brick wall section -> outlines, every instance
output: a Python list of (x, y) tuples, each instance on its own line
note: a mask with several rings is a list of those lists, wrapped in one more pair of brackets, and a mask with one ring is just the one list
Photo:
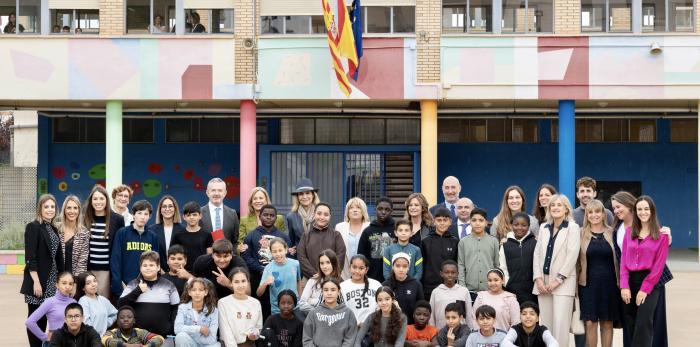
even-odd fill
[(441, 25), (441, 7), (439, 2), (428, 0), (416, 0), (416, 32), (417, 54), (417, 79), (419, 83), (440, 82), (440, 47)]
[(123, 35), (125, 26), (124, 7), (124, 0), (100, 0), (100, 36), (108, 36)]
[(581, 5), (580, 0), (554, 0), (555, 6), (555, 34), (568, 35), (581, 34), (580, 27), (581, 20), (580, 17), (580, 7)]
[(246, 39), (253, 39), (253, 35), (259, 36), (259, 29), (260, 1), (257, 1), (258, 8), (254, 12), (254, 2), (251, 0), (234, 0), (234, 7), (235, 51), (235, 79), (236, 83), (256, 83), (255, 69), (257, 49), (257, 41), (253, 49), (248, 49), (244, 48), (243, 44)]

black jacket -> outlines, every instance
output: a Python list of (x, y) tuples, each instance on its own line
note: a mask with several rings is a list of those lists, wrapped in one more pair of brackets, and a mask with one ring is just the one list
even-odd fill
[(457, 260), (459, 239), (448, 231), (442, 235), (436, 234), (438, 233), (434, 230), (422, 241), (421, 250), (423, 257), (423, 274), (422, 278), (426, 300), (429, 300), (432, 290), (441, 284), (442, 280), (440, 276), (441, 267), (443, 262), (450, 259), (455, 261)]
[(537, 241), (532, 233), (528, 234), (522, 241), (518, 241), (509, 234), (507, 240), (503, 245), (503, 249), (509, 278), (506, 284), (506, 290), (516, 295), (518, 302), (531, 301), (536, 300), (536, 296), (532, 294), (534, 284), (533, 277), (533, 257)]
[(69, 330), (66, 324), (64, 323), (63, 327), (53, 332), (50, 342), (50, 347), (97, 347), (102, 346), (100, 339), (100, 335), (96, 332), (94, 328), (88, 325), (82, 324), (80, 329), (77, 335), (73, 335)]
[[(147, 231), (148, 230), (152, 231), (158, 237), (159, 241), (159, 252), (161, 267), (165, 272), (169, 272), (169, 268), (167, 264), (167, 251), (171, 244), (166, 245), (165, 235), (164, 228), (163, 224), (154, 224), (147, 227)], [(171, 241), (176, 233), (185, 232), (186, 230), (182, 224), (178, 223), (174, 223), (172, 228)]]
[[(25, 226), (25, 265), (23, 282), (21, 288), (20, 293), (29, 295), (33, 295), (33, 287), (34, 283), (29, 272), (33, 271), (37, 272), (43, 291), (46, 291), (50, 272), (53, 260), (55, 260), (59, 274), (64, 268), (63, 254), (59, 245), (54, 259), (51, 258), (51, 241), (44, 224), (37, 221), (33, 221)], [(56, 228), (51, 225), (51, 228), (58, 238), (58, 234)]]
[[(216, 277), (212, 272), (218, 272), (218, 268), (213, 258), (213, 254), (206, 254), (198, 257), (195, 262), (193, 268), (193, 275), (197, 277), (202, 277), (211, 281), (216, 289), (217, 298), (220, 299), (233, 293), (231, 288), (223, 286), (217, 282)], [(228, 267), (222, 270), (226, 276), (230, 278), (230, 271), (237, 267), (241, 267), (249, 271), (246, 264), (242, 257), (233, 254)], [(252, 288), (253, 291), (258, 288)]]
[(514, 345), (521, 347), (546, 347), (543, 337), (544, 332), (548, 330), (546, 327), (538, 324), (533, 331), (532, 334), (528, 335), (523, 328), (521, 323), (518, 324), (511, 327), (517, 332), (517, 338)]
[(364, 229), (359, 240), (357, 253), (365, 256), (369, 260), (370, 265), (367, 276), (380, 282), (384, 281), (383, 268), (383, 262), (384, 250), (392, 243), (386, 244), (382, 244), (382, 235), (386, 232), (392, 241), (395, 241), (394, 230), (394, 219), (390, 217), (383, 225), (376, 220), (372, 221), (369, 226)]
[(424, 295), (422, 285), (419, 281), (409, 276), (403, 281), (397, 281), (393, 276), (381, 284), (384, 286), (389, 286), (394, 291), (396, 300), (399, 304), (401, 311), (405, 313), (407, 317), (408, 324), (413, 324), (413, 311), (414, 313), (416, 303), (424, 298)]

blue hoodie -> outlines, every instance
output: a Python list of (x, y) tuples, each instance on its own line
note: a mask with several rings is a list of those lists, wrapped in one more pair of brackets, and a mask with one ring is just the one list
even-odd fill
[(278, 230), (274, 226), (270, 232), (266, 231), (264, 227), (259, 226), (245, 236), (244, 244), (248, 246), (247, 250), (241, 254), (248, 267), (249, 271), (259, 275), (262, 274), (266, 264), (261, 263), (259, 252), (261, 247), (260, 245), (260, 241), (263, 237), (263, 235), (267, 235), (282, 238), (290, 246), (290, 239), (287, 234)]
[(119, 297), (123, 291), (122, 282), (127, 284), (138, 276), (140, 272), (140, 257), (143, 252), (150, 251), (159, 252), (159, 240), (157, 235), (151, 231), (147, 229), (140, 233), (131, 225), (118, 229), (113, 243), (110, 263), (111, 267), (111, 290), (114, 295)]

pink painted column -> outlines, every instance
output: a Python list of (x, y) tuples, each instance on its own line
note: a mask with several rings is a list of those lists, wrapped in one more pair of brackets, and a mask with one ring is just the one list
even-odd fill
[(250, 192), (256, 186), (257, 170), (256, 141), (256, 104), (251, 100), (242, 100), (240, 106), (240, 200), (240, 215), (245, 217), (248, 213), (247, 199)]

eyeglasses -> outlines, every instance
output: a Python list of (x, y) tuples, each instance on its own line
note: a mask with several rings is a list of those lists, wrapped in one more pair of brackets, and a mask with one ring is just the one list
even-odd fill
[(72, 315), (66, 316), (67, 319), (71, 321), (76, 321), (78, 320), (83, 316), (79, 314), (77, 315)]

